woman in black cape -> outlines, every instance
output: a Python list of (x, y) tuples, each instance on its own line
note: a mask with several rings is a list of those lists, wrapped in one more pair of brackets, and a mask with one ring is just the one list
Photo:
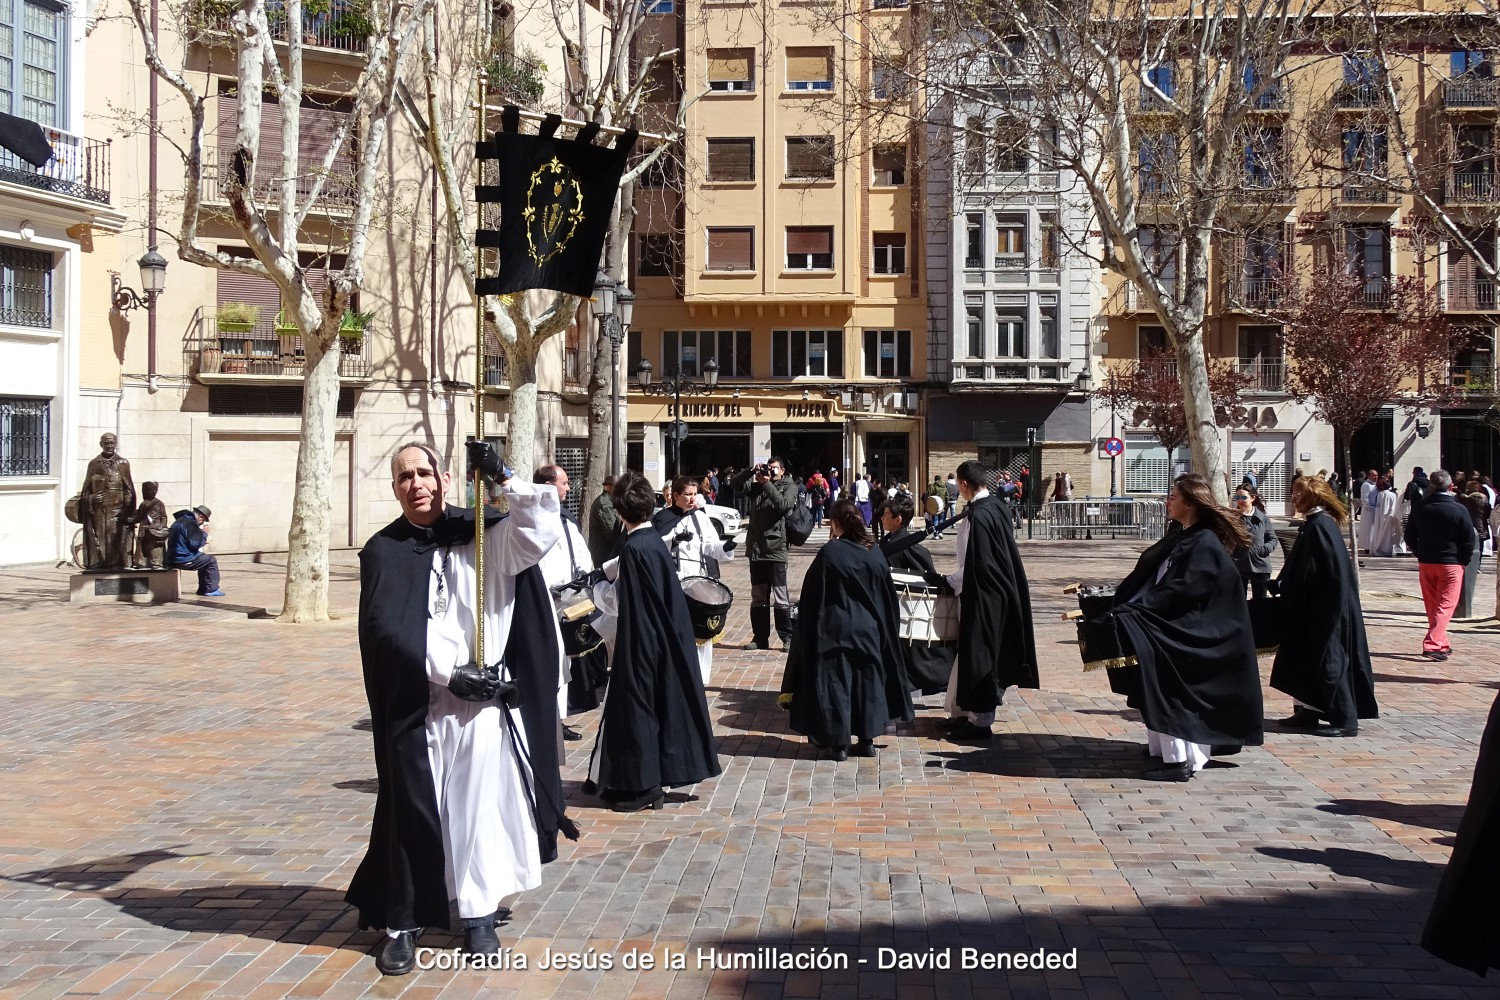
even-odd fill
[(1167, 501), (1168, 516), (1183, 529), (1150, 547), (1116, 591), (1113, 615), (1139, 664), (1110, 670), (1111, 687), (1140, 712), (1148, 730), (1148, 750), (1164, 762), (1142, 775), (1150, 780), (1189, 781), (1211, 755), (1262, 742), (1263, 707), (1255, 650), (1243, 584), (1229, 553), (1247, 544), (1249, 538), (1239, 515), (1217, 505), (1207, 481), (1197, 474), (1179, 477)]
[[(914, 502), (909, 494), (898, 493), (896, 497), (886, 500), (880, 510), (880, 520), (886, 534), (879, 544), (883, 554), (887, 555), (891, 570), (921, 576), (936, 571), (930, 552), (921, 544), (902, 546), (898, 544), (910, 536), (909, 526), (915, 514)], [(957, 645), (920, 641), (900, 640), (908, 655), (907, 666), (908, 678), (913, 690), (928, 696), (946, 691), (957, 649)]]
[(797, 636), (789, 651), (782, 687), (782, 705), (789, 700), (790, 726), (820, 748), (824, 758), (846, 760), (852, 735), (860, 740), (852, 752), (857, 756), (874, 756), (874, 740), (892, 719), (911, 719), (912, 711), (898, 630), (899, 612), (889, 565), (880, 550), (870, 548), (869, 532), (855, 503), (843, 499), (835, 504), (830, 515), (830, 541), (821, 549), (804, 577), (798, 604)]
[[(1292, 484), (1292, 507), (1305, 521), (1277, 579), (1283, 636), (1270, 674), (1270, 687), (1291, 696), (1297, 702), (1293, 715), (1281, 722), (1287, 727), (1306, 730), (1320, 736), (1349, 737), (1358, 733), (1358, 719), (1378, 718), (1371, 663), (1360, 602), (1347, 547), (1339, 529), (1348, 516), (1327, 482), (1319, 477), (1307, 477)], [(1319, 729), (1319, 718), (1326, 718), (1332, 725)]]

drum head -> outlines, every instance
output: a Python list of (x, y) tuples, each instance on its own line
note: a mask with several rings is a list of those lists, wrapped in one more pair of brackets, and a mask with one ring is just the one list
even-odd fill
[(692, 622), (695, 637), (700, 643), (714, 640), (722, 633), (727, 622), (727, 613), (733, 601), (733, 592), (720, 581), (704, 576), (685, 577), (681, 582)]
[(942, 513), (946, 506), (945, 499), (935, 496), (928, 496), (924, 502), (924, 507), (928, 516), (935, 516)]
[(723, 582), (704, 576), (692, 576), (682, 579), (683, 592), (690, 599), (710, 606), (729, 605), (733, 600), (733, 593)]

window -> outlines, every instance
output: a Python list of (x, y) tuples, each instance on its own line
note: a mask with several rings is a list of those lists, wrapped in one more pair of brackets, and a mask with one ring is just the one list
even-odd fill
[(1030, 161), (1029, 134), (1025, 123), (1011, 119), (1001, 121), (996, 131), (995, 170), (1004, 173), (1023, 173), (1028, 170)]
[(979, 116), (969, 116), (966, 121), (964, 135), (964, 167), (967, 172), (973, 174), (983, 173), (985, 169), (985, 161), (986, 141), (984, 120)]
[(0, 476), (45, 476), (50, 474), (50, 400), (20, 397), (0, 397)]
[(1044, 212), (1039, 219), (1039, 264), (1043, 270), (1058, 270), (1061, 266), (1061, 231), (1055, 215)]
[(707, 228), (707, 271), (746, 271), (754, 269), (754, 229), (749, 227), (721, 228)]
[(1248, 129), (1246, 134), (1245, 155), (1245, 187), (1267, 189), (1279, 186), (1283, 181), (1282, 157), (1281, 152), (1282, 129), (1278, 127)]
[(1170, 353), (1170, 347), (1164, 326), (1144, 325), (1138, 328), (1138, 359), (1148, 359), (1155, 355), (1163, 355)]
[(907, 147), (903, 145), (884, 145), (875, 147), (873, 152), (874, 186), (901, 186), (906, 184), (907, 156)]
[(904, 64), (883, 59), (876, 61), (872, 68), (872, 97), (877, 100), (892, 100), (906, 98), (910, 92), (910, 78)]
[(971, 304), (966, 307), (967, 356), (973, 358), (982, 358), (986, 356), (986, 348), (984, 336), (984, 311), (982, 306)]
[(643, 86), (644, 100), (651, 103), (669, 103), (677, 101), (679, 97), (678, 81), (674, 64), (669, 61), (657, 61), (652, 63), (647, 73)]
[[(1162, 64), (1148, 68), (1146, 75), (1148, 84), (1166, 98), (1171, 98), (1175, 96), (1175, 66), (1171, 64)], [(1148, 89), (1142, 96), (1143, 106), (1147, 100), (1147, 96), (1160, 100)]]
[(1381, 70), (1379, 58), (1367, 53), (1345, 53), (1342, 58), (1342, 71), (1344, 84), (1368, 87), (1376, 85), (1380, 78)]
[(1388, 144), (1387, 134), (1382, 130), (1357, 129), (1346, 129), (1343, 133), (1343, 166), (1346, 171), (1376, 178), (1383, 177), (1386, 172)]
[(874, 233), (873, 238), (874, 255), (873, 270), (876, 275), (898, 275), (906, 273), (906, 233)]
[(35, 0), (5, 0), (0, 6), (0, 110), (46, 126), (56, 127), (65, 122), (64, 106), (66, 87), (63, 79), (68, 36), (66, 27), (67, 11), (63, 5)]
[(833, 266), (833, 227), (786, 227), (786, 269), (791, 270), (831, 270)]
[(675, 371), (687, 377), (700, 377), (704, 366), (711, 358), (717, 361), (721, 378), (751, 378), (751, 333), (747, 330), (668, 331), (662, 334), (662, 353), (663, 375), (670, 375)]
[(732, 49), (708, 49), (708, 79), (710, 91), (718, 92), (752, 92), (754, 88), (752, 65), (754, 50), (745, 48)]
[(0, 245), (0, 324), (48, 328), (52, 327), (53, 257), (49, 252)]
[(793, 91), (831, 91), (833, 76), (833, 50), (826, 47), (787, 47), (786, 52), (787, 82), (786, 89)]
[(755, 177), (754, 138), (709, 138), (707, 142), (707, 180), (712, 181), (753, 181)]
[(908, 7), (908, 0), (874, 0), (873, 5), (873, 9), (899, 9)]
[(786, 178), (791, 179), (832, 179), (834, 175), (834, 141), (832, 136), (803, 136), (786, 138)]
[(865, 377), (890, 378), (904, 378), (911, 376), (911, 332), (907, 330), (868, 330), (864, 330), (864, 373)]
[(980, 213), (968, 213), (966, 217), (966, 238), (964, 264), (965, 268), (976, 269), (984, 268), (984, 215)]
[(1141, 226), (1139, 232), (1138, 239), (1145, 265), (1158, 280), (1169, 295), (1174, 292), (1178, 269), (1179, 238), (1175, 231), (1163, 227)]
[(1045, 307), (1039, 311), (1039, 356), (1048, 359), (1057, 359), (1061, 358), (1057, 310), (1051, 307)]
[(1025, 319), (1012, 313), (997, 316), (996, 326), (997, 342), (997, 356), (1006, 357), (1023, 358), (1027, 356)]
[(680, 245), (671, 233), (646, 233), (639, 236), (638, 240), (639, 256), (637, 272), (639, 276), (674, 277), (679, 273), (681, 262)]
[(1026, 245), (1026, 217), (1017, 215), (1003, 215), (996, 218), (996, 230), (995, 267), (1004, 270), (1018, 270), (1027, 268)]
[(652, 161), (640, 176), (639, 184), (642, 188), (655, 189), (679, 189), (680, 162), (676, 155), (671, 153), (665, 153)]
[(1451, 75), (1455, 78), (1467, 75), (1472, 77), (1489, 78), (1493, 77), (1493, 65), (1486, 52), (1475, 50), (1456, 50), (1451, 53), (1450, 60)]
[(1279, 227), (1264, 227), (1249, 231), (1245, 238), (1245, 276), (1252, 281), (1269, 281), (1282, 278), (1285, 243)]
[(1275, 109), (1282, 107), (1282, 85), (1275, 77), (1274, 72), (1268, 72), (1256, 60), (1246, 64), (1243, 77), (1245, 90), (1250, 100), (1250, 106), (1257, 109)]
[(840, 378), (844, 377), (843, 330), (775, 330), (773, 334), (772, 376), (781, 378), (818, 377)]
[(1023, 57), (1025, 49), (1025, 40), (1019, 36), (1009, 36), (997, 40), (993, 47), (995, 71), (1000, 76), (1004, 77), (1017, 75), (1024, 70)]
[(642, 12), (649, 15), (667, 14), (671, 14), (675, 13), (675, 0), (642, 0)]
[(1140, 176), (1140, 190), (1142, 194), (1163, 195), (1172, 192), (1177, 169), (1177, 143), (1175, 134), (1145, 134), (1140, 137), (1138, 148), (1138, 157)]
[(1494, 137), (1493, 126), (1486, 124), (1467, 124), (1458, 126), (1454, 131), (1456, 170), (1460, 175), (1467, 175), (1488, 177), (1493, 174), (1494, 160)]
[(1384, 296), (1386, 279), (1390, 272), (1390, 233), (1385, 225), (1349, 226), (1345, 230), (1345, 256), (1347, 272), (1351, 275), (1364, 279), (1364, 294), (1367, 299)]

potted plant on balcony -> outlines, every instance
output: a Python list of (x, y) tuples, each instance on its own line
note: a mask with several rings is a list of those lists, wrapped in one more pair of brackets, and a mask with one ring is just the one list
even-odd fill
[(340, 337), (346, 352), (356, 351), (362, 348), (365, 331), (373, 315), (372, 313), (346, 310), (342, 318), (339, 330)]
[(302, 366), (304, 357), (300, 342), (301, 332), (297, 325), (283, 311), (278, 313), (274, 321), (274, 326), (279, 342), (279, 351), (283, 365), (297, 367)]
[[(219, 304), (216, 317), (216, 324), (219, 335), (219, 344), (224, 356), (243, 357), (249, 354), (246, 335), (252, 331), (259, 320), (260, 307), (243, 302), (232, 301)], [(237, 370), (243, 370), (242, 362), (223, 362), (221, 370), (228, 372), (236, 370), (236, 363), (240, 366)]]

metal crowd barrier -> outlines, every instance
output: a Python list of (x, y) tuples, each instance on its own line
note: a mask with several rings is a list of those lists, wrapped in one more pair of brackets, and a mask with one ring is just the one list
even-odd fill
[(1048, 502), (1041, 512), (1046, 522), (1046, 537), (1053, 539), (1074, 539), (1123, 538), (1156, 539), (1162, 536), (1167, 519), (1165, 498), (1152, 497), (1086, 497), (1082, 499)]

